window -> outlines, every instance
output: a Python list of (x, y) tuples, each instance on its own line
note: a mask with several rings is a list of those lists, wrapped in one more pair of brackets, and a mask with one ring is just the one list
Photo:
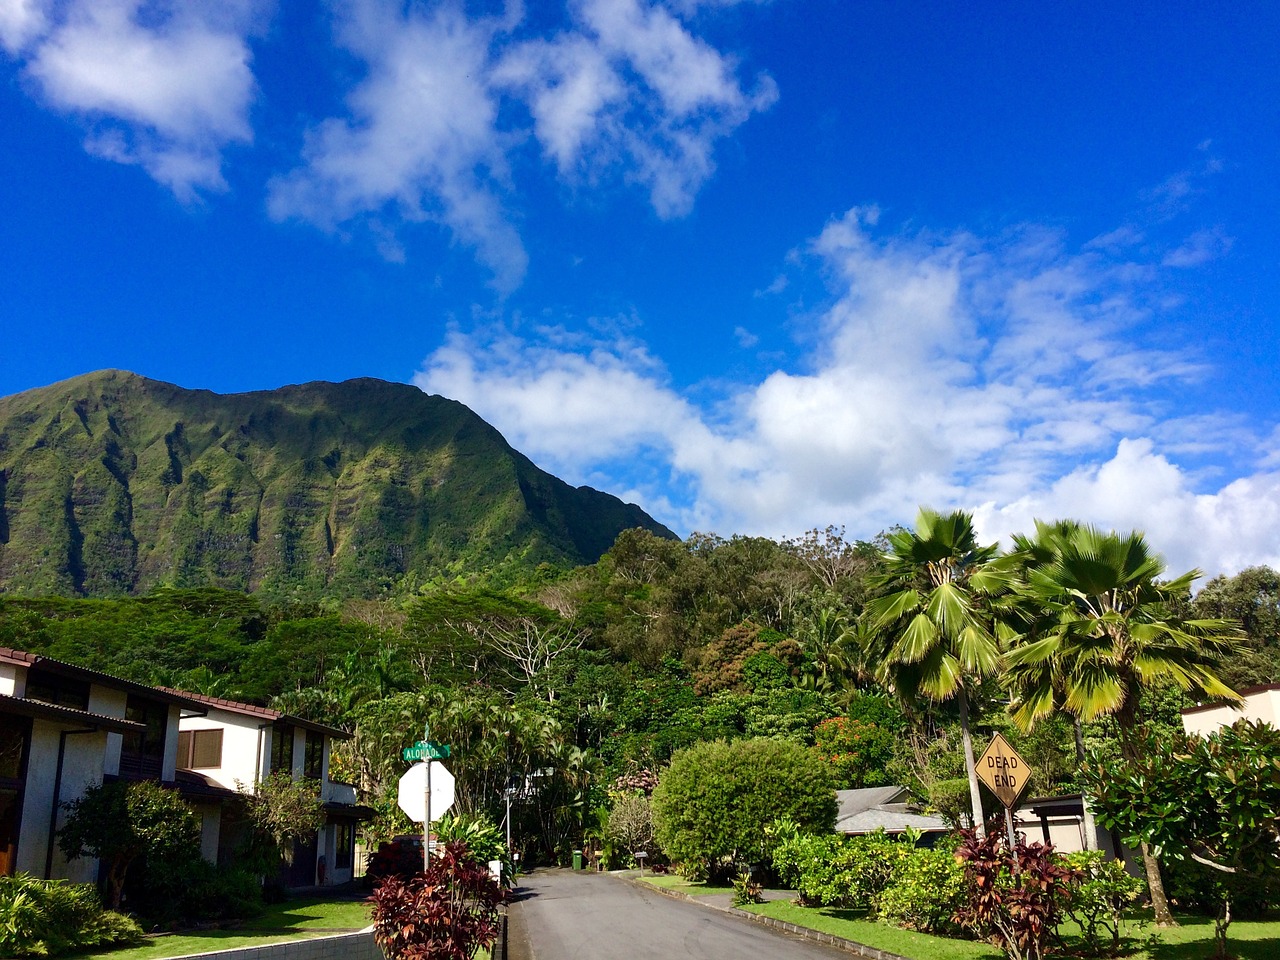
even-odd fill
[(346, 869), (352, 867), (352, 858), (354, 843), (355, 824), (349, 820), (344, 822), (338, 822), (336, 826), (335, 869)]
[(42, 702), (84, 710), (88, 709), (91, 684), (87, 682), (37, 669), (29, 669), (27, 676), (25, 698)]
[(273, 727), (272, 732), (271, 761), (270, 772), (281, 772), (292, 773), (293, 762), (294, 730), (293, 726), (285, 724)]
[(185, 769), (204, 769), (221, 767), (222, 761), (223, 729), (206, 729), (200, 730), (180, 731), (178, 742), (178, 767)]
[(120, 765), (120, 776), (133, 779), (159, 779), (162, 773), (165, 739), (168, 724), (169, 706), (165, 703), (141, 698), (131, 694), (126, 703), (125, 719), (144, 725), (144, 730), (130, 732), (124, 735)]
[(324, 738), (323, 734), (313, 731), (308, 731), (306, 735), (303, 777), (318, 780), (322, 779), (323, 767), (323, 750)]

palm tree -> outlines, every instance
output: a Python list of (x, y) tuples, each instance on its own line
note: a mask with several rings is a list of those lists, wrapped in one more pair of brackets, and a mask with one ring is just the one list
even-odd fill
[[(1026, 729), (1061, 706), (1083, 722), (1107, 714), (1116, 720), (1122, 757), (1130, 763), (1139, 758), (1137, 705), (1142, 687), (1156, 681), (1169, 682), (1198, 697), (1239, 700), (1238, 696), (1218, 678), (1214, 667), (1234, 650), (1240, 635), (1238, 625), (1225, 619), (1182, 619), (1176, 603), (1186, 595), (1201, 571), (1193, 570), (1168, 582), (1157, 580), (1165, 571), (1164, 561), (1152, 551), (1141, 533), (1103, 532), (1090, 526), (1067, 523), (1055, 527), (1039, 525), (1036, 541), (1020, 538), (1017, 545), (1031, 551), (1021, 592), (1029, 625), (1024, 641), (1009, 652), (1007, 659), (1015, 699), (1011, 711), (1016, 722)], [(1156, 860), (1145, 844), (1140, 845), (1157, 924), (1173, 925)]]
[(997, 545), (979, 546), (970, 514), (960, 511), (944, 514), (922, 507), (914, 531), (899, 530), (888, 535), (889, 550), (882, 556), (886, 571), (877, 584), (889, 592), (868, 604), (863, 615), (863, 642), (867, 661), (874, 665), (878, 678), (892, 687), (899, 696), (908, 700), (922, 696), (935, 701), (957, 699), (974, 826), (981, 837), (985, 831), (969, 721), (969, 684), (998, 671), (1002, 665), (1001, 646), (1004, 627), (991, 615), (993, 604), (1011, 588), (1015, 562), (999, 554)]

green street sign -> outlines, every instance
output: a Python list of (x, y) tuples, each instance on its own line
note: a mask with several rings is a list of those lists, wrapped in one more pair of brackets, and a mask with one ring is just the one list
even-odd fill
[(428, 741), (417, 741), (413, 747), (405, 748), (402, 752), (402, 758), (407, 762), (413, 762), (425, 760), (441, 760), (450, 757), (450, 746), (439, 744)]

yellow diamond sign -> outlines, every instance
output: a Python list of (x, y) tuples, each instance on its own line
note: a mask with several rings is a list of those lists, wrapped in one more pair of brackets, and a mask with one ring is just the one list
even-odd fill
[(1031, 769), (1001, 734), (997, 733), (978, 761), (978, 775), (981, 781), (987, 785), (1006, 808), (1012, 808), (1030, 778)]

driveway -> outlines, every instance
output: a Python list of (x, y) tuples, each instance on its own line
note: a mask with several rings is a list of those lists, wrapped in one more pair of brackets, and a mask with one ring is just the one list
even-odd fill
[(523, 878), (510, 911), (509, 960), (848, 960), (848, 953), (787, 935), (712, 908), (674, 899), (618, 877), (565, 870), (538, 870)]

